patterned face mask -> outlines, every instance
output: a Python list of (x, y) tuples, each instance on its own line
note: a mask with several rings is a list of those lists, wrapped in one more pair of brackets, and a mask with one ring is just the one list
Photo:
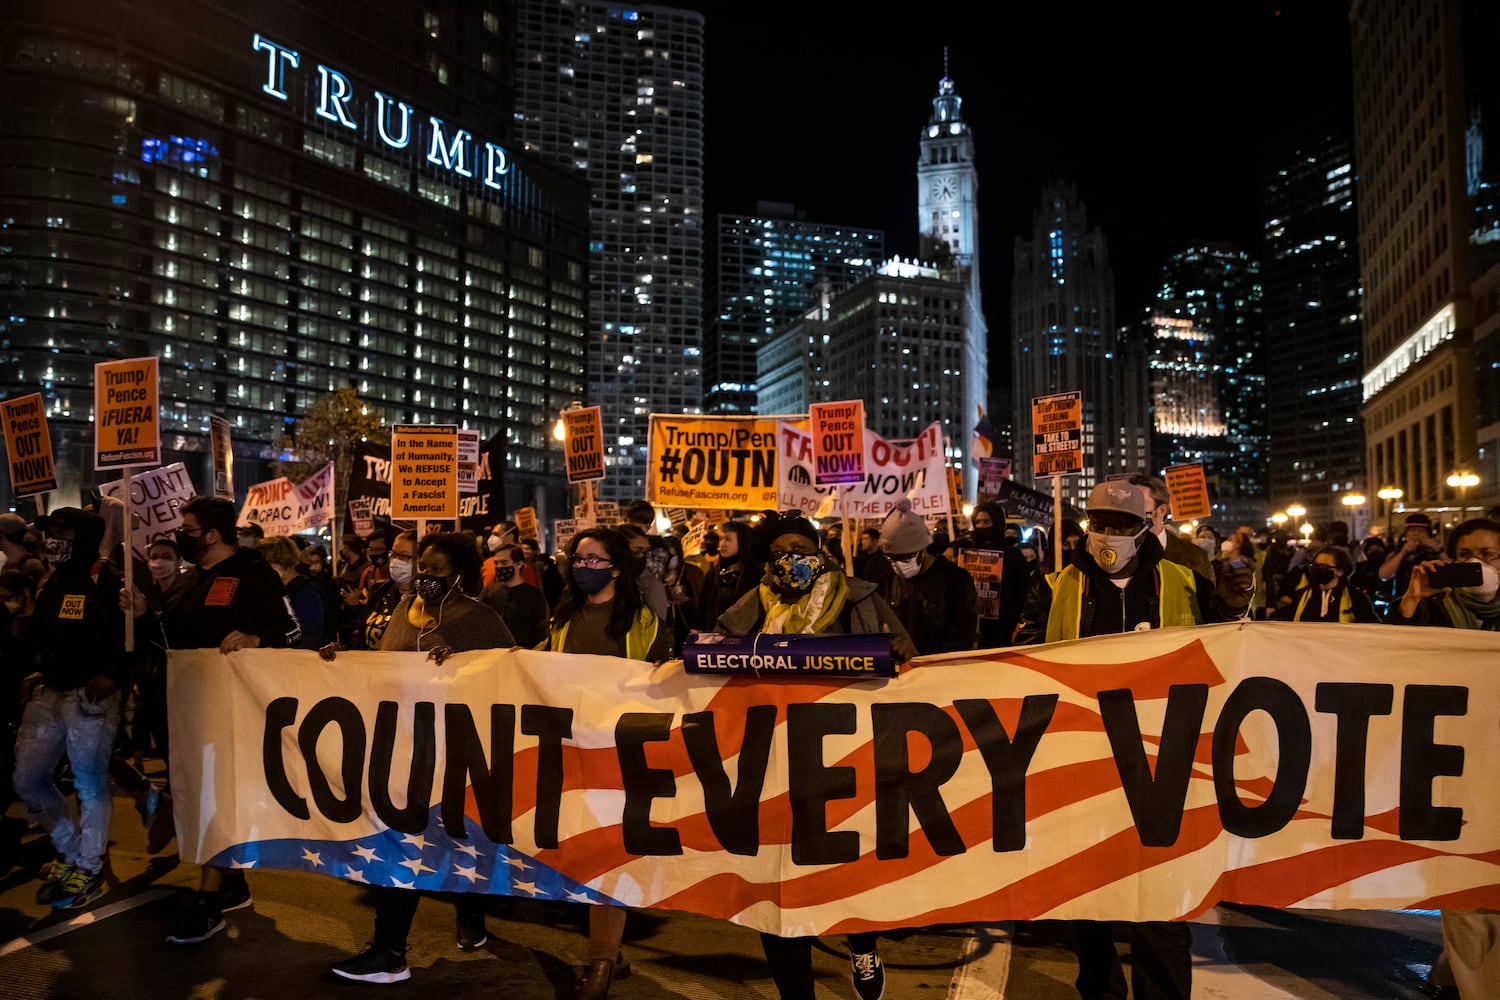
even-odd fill
[(774, 584), (783, 591), (795, 593), (807, 592), (826, 567), (823, 557), (817, 554), (809, 555), (793, 553), (786, 553), (774, 558), (770, 565), (770, 573)]

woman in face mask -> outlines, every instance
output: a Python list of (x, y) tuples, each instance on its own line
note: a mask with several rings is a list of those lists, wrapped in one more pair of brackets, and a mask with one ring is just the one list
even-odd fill
[[(1500, 522), (1490, 518), (1475, 518), (1461, 524), (1450, 533), (1445, 552), (1454, 563), (1478, 564), (1479, 582), (1459, 587), (1435, 587), (1432, 574), (1445, 565), (1441, 560), (1425, 560), (1413, 565), (1407, 589), (1389, 611), (1387, 621), (1394, 624), (1500, 631)], [(1461, 997), (1497, 996), (1500, 976), (1491, 943), (1500, 938), (1500, 915), (1492, 911), (1442, 911), (1444, 950), (1434, 967), (1446, 963)]]
[[(544, 647), (550, 651), (613, 656), (656, 663), (669, 657), (673, 635), (644, 604), (632, 568), (634, 564), (629, 543), (621, 533), (608, 528), (591, 528), (576, 534), (567, 551), (565, 585), (551, 621), (549, 635)], [(629, 973), (620, 951), (627, 911), (621, 907), (591, 904), (589, 911), (589, 963), (578, 986), (578, 1000), (602, 1000), (608, 996), (612, 980)]]
[(1398, 623), (1500, 631), (1500, 522), (1485, 518), (1476, 518), (1459, 525), (1450, 535), (1446, 547), (1449, 560), (1458, 563), (1478, 564), (1478, 583), (1449, 588), (1433, 586), (1432, 574), (1445, 564), (1440, 560), (1428, 560), (1414, 565), (1408, 588), (1390, 614), (1390, 621)]
[[(900, 664), (917, 652), (895, 611), (876, 592), (875, 584), (847, 576), (821, 554), (817, 529), (796, 511), (781, 515), (766, 511), (759, 529), (770, 555), (760, 587), (745, 595), (718, 619), (716, 631), (727, 634), (840, 634), (891, 633), (893, 658)], [(781, 1000), (813, 1000), (812, 937), (785, 938), (763, 932), (760, 938)], [(880, 996), (885, 973), (878, 957), (875, 933), (849, 935), (847, 940), (857, 996)]]
[(703, 630), (713, 630), (720, 615), (744, 595), (759, 585), (764, 571), (764, 562), (760, 555), (753, 526), (743, 521), (730, 521), (718, 526), (716, 530), (719, 536), (718, 561), (705, 577), (696, 626)]
[(1217, 558), (1221, 550), (1222, 539), (1217, 530), (1210, 525), (1199, 526), (1195, 535), (1195, 542), (1208, 556), (1210, 560)]
[[(474, 598), (480, 591), (480, 557), (471, 537), (457, 532), (427, 534), (419, 543), (416, 570), (382, 631), (379, 643), (380, 651), (424, 651), (438, 668), (453, 654), (473, 650), (513, 647), (513, 638), (497, 612)], [(334, 965), (331, 971), (343, 978), (362, 982), (394, 983), (411, 977), (405, 961), (407, 938), (423, 891), (374, 887), (376, 916), (373, 939), (365, 952)], [(456, 944), (460, 951), (475, 951), (487, 942), (484, 893), (439, 894), (454, 901), (457, 909)], [(399, 587), (397, 564), (408, 564), (413, 538), (411, 533), (403, 533), (392, 548), (391, 582)], [(333, 652), (326, 646), (320, 652), (325, 659), (333, 659)]]
[(1335, 545), (1325, 545), (1313, 551), (1303, 571), (1304, 583), (1293, 595), (1290, 602), (1281, 606), (1274, 616), (1277, 620), (1311, 622), (1376, 623), (1380, 621), (1365, 594), (1347, 584), (1353, 569), (1352, 560), (1347, 550)]

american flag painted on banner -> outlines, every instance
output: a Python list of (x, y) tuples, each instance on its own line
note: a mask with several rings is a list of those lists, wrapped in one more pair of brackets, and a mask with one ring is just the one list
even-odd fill
[[(1500, 651), (1500, 637), (1440, 630), (1262, 623), (1160, 631), (1030, 648), (933, 656), (890, 682), (826, 683), (745, 677), (727, 681), (605, 658), (530, 653), (461, 654), (422, 691), (410, 681), (411, 663), (391, 654), (370, 654), (370, 682), (349, 693), (349, 664), (323, 678), (311, 663), (278, 675), (269, 655), (237, 670), (226, 688), (185, 690), (182, 698), (222, 697), (252, 723), (268, 701), (294, 684), (312, 701), (325, 682), (372, 715), (380, 697), (563, 706), (573, 710), (571, 739), (565, 741), (557, 847), (536, 846), (538, 746), (518, 741), (513, 759), (513, 845), (493, 844), (483, 837), (470, 788), (468, 837), (450, 838), (436, 816), (421, 835), (397, 835), (366, 815), (351, 825), (288, 820), (260, 793), (250, 801), (260, 760), (260, 730), (237, 722), (248, 744), (233, 747), (240, 764), (197, 775), (215, 789), (241, 788), (242, 803), (205, 823), (179, 806), (179, 834), (198, 859), (243, 866), (302, 868), (360, 881), (693, 911), (785, 934), (834, 933), (983, 920), (1062, 918), (1165, 919), (1194, 917), (1220, 901), (1328, 908), (1500, 906), (1500, 812), (1485, 782), (1500, 753), (1500, 688), (1481, 665)], [(1273, 677), (1300, 698), (1310, 722), (1311, 760), (1300, 805), (1281, 828), (1255, 839), (1225, 833), (1214, 782), (1213, 728), (1226, 699), (1246, 677)], [(936, 705), (963, 740), (957, 770), (941, 787), (942, 803), (962, 841), (963, 853), (938, 855), (910, 810), (908, 855), (878, 858), (872, 705)], [(1098, 691), (1129, 688), (1152, 771), (1171, 686), (1206, 685), (1208, 697), (1175, 843), (1143, 847), (1101, 717)], [(806, 866), (792, 863), (786, 724), (789, 705), (854, 705), (856, 732), (822, 738), (822, 766), (853, 768), (854, 794), (826, 803), (826, 828), (859, 836), (857, 856), (844, 863)], [(1417, 681), (1467, 686), (1468, 712), (1436, 721), (1434, 740), (1464, 746), (1464, 775), (1432, 778), (1433, 803), (1463, 809), (1462, 834), (1449, 842), (1399, 839), (1403, 690)], [(748, 715), (753, 706), (775, 706), (777, 723), (759, 806), (759, 849), (752, 857), (728, 853), (718, 842), (680, 728), (688, 713), (712, 712), (722, 764), (733, 788)], [(1027, 770), (1025, 847), (1004, 852), (992, 848), (994, 806), (989, 772), (955, 701), (987, 700), (1008, 734), (1015, 735), (1023, 697), (1056, 693), (1057, 706)], [(1316, 710), (1319, 683), (1391, 684), (1395, 708), (1369, 720), (1363, 836), (1342, 841), (1330, 835), (1335, 717)], [(646, 764), (673, 775), (672, 794), (650, 801), (650, 824), (676, 830), (682, 854), (644, 857), (627, 853), (622, 828), (626, 790), (614, 741), (617, 723), (627, 712), (671, 715), (667, 739), (644, 744)], [(1278, 775), (1273, 725), (1265, 711), (1249, 713), (1233, 742), (1232, 787), (1247, 808), (1264, 803)], [(931, 755), (924, 737), (907, 738), (911, 770), (920, 771)], [(178, 783), (179, 747), (213, 740), (201, 724), (185, 742), (174, 739), (174, 784)], [(1419, 654), (1426, 668), (1416, 680), (1409, 666)], [(390, 783), (404, 788), (405, 771), (396, 766)]]

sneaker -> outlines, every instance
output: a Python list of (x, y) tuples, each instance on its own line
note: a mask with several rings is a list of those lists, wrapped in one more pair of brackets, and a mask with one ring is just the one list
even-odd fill
[(223, 930), (225, 926), (225, 921), (215, 902), (206, 894), (198, 893), (187, 912), (180, 918), (166, 938), (166, 942), (176, 944), (192, 944), (204, 941)]
[(43, 867), (43, 881), (36, 891), (35, 899), (38, 904), (49, 905), (54, 903), (65, 895), (63, 884), (73, 869), (71, 865), (58, 858)]
[(488, 940), (483, 918), (472, 922), (459, 919), (456, 924), (456, 945), (461, 952), (472, 952), (478, 950), (486, 944)]
[(869, 952), (851, 952), (852, 982), (856, 996), (862, 1000), (881, 1000), (884, 992), (885, 974), (883, 966), (877, 952), (873, 950)]
[(372, 941), (363, 953), (331, 966), (331, 972), (345, 979), (376, 984), (391, 984), (410, 979), (410, 971), (404, 960), (404, 955), (376, 946)]
[(247, 883), (242, 879), (238, 884), (220, 890), (214, 894), (221, 914), (230, 912), (250, 906), (253, 901)]
[(70, 869), (62, 884), (62, 895), (55, 899), (52, 904), (57, 909), (80, 908), (87, 905), (108, 891), (108, 886), (103, 877), (103, 872), (91, 872), (80, 867), (75, 867)]

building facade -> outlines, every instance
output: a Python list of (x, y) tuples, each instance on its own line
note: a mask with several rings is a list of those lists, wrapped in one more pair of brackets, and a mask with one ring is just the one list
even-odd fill
[(1082, 394), (1084, 472), (1064, 479), (1064, 500), (1081, 506), (1095, 485), (1111, 475), (1137, 473), (1149, 465), (1148, 409), (1144, 356), (1123, 339), (1116, 326), (1114, 281), (1106, 241), (1100, 229), (1089, 229), (1086, 207), (1073, 184), (1058, 183), (1045, 189), (1034, 213), (1032, 239), (1016, 239), (1011, 308), (1015, 475), (1029, 482), (1033, 468), (1032, 399), (1073, 390)]
[(793, 205), (762, 202), (749, 214), (720, 214), (716, 219), (708, 257), (709, 312), (705, 319), (704, 411), (717, 414), (793, 412), (769, 410), (758, 404), (757, 347), (812, 306), (824, 285), (837, 292), (870, 275), (885, 256), (883, 231), (811, 222)]
[(1143, 325), (1148, 345), (1152, 401), (1152, 468), (1158, 471), (1175, 464), (1202, 462), (1209, 485), (1215, 520), (1223, 527), (1263, 524), (1271, 512), (1267, 492), (1267, 414), (1263, 362), (1264, 320), (1259, 262), (1227, 243), (1192, 247), (1170, 257), (1162, 269), (1160, 286)]
[[(964, 401), (951, 389), (961, 376), (968, 335), (968, 288), (941, 268), (892, 260), (881, 266), (878, 272), (850, 289), (825, 295), (802, 317), (758, 349), (762, 407), (767, 413), (805, 413), (809, 403), (863, 399), (868, 428), (893, 441), (914, 438), (934, 421), (941, 421), (950, 436), (962, 422)], [(967, 451), (966, 438), (949, 442), (949, 458), (956, 462)]]
[(92, 3), (55, 0), (12, 5), (0, 33), (0, 61), (9, 106), (0, 126), (0, 209), (7, 251), (0, 261), (0, 393), (43, 392), (64, 484), (56, 503), (79, 501), (92, 484), (92, 365), (111, 359), (159, 355), (165, 461), (183, 460), (199, 489), (207, 491), (209, 416), (222, 414), (232, 425), (238, 487), (260, 480), (299, 416), (323, 393), (350, 384), (391, 422), (456, 423), (503, 440), (511, 503), (543, 503), (562, 461), (545, 434), (550, 414), (582, 390), (587, 278), (584, 190), (576, 181), (509, 146), (502, 5), (266, 1), (252, 10), (226, 2)]
[[(1330, 137), (1290, 148), (1267, 174), (1264, 187), (1265, 225), (1264, 297), (1269, 448), (1269, 500), (1276, 511), (1300, 503), (1307, 511), (1305, 518), (1318, 525), (1342, 519), (1363, 533), (1378, 502), (1365, 476), (1363, 424), (1360, 418), (1362, 335), (1355, 194), (1356, 174), (1349, 139)], [(1361, 504), (1344, 504), (1345, 498), (1365, 497)]]
[(573, 0), (514, 0), (516, 46), (514, 135), (525, 148), (586, 179), (589, 191), (589, 343), (585, 404), (602, 406), (607, 477), (599, 485), (604, 499), (632, 499), (645, 496), (650, 413), (701, 413), (704, 283), (704, 202), (703, 187), (704, 15), (671, 7)]
[[(1426, 510), (1448, 525), (1500, 499), (1500, 282), (1496, 193), (1500, 178), (1494, 134), (1500, 115), (1500, 91), (1490, 50), (1500, 17), (1493, 5), (1452, 0), (1357, 0), (1350, 8), (1355, 104), (1355, 158), (1359, 168), (1358, 217), (1364, 310), (1363, 403), (1367, 469), (1373, 488), (1400, 488), (1404, 507)], [(1464, 473), (1478, 480), (1474, 486), (1462, 485)]]

